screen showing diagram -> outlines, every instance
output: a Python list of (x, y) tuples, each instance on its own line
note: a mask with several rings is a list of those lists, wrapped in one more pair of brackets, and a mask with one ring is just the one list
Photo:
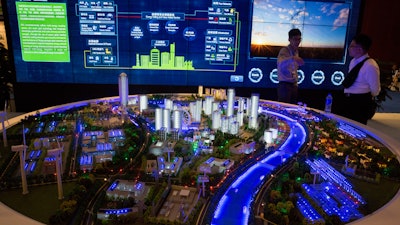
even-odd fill
[(306, 65), (299, 72), (299, 80), (304, 87), (315, 88), (335, 87), (341, 84), (347, 59), (346, 50), (349, 41), (356, 29), (357, 21), (358, 0), (335, 1), (251, 0), (201, 0), (197, 1), (183, 0), (170, 1), (162, 0), (138, 0), (134, 1), (118, 0), (111, 1), (99, 0), (70, 1), (62, 0), (25, 0), (21, 1), (7, 0), (7, 10), (14, 58), (18, 82), (36, 83), (47, 83), (112, 84), (117, 83), (119, 74), (126, 73), (130, 84), (147, 85), (169, 85), (192, 86), (199, 85), (229, 87), (273, 87), (276, 83), (276, 55), (280, 48), (288, 44), (287, 32), (292, 28), (297, 27), (304, 33), (300, 53), (306, 61)]

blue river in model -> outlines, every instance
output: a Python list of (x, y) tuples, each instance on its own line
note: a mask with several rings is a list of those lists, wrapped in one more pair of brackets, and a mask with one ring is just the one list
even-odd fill
[(226, 191), (220, 201), (215, 211), (211, 224), (214, 225), (247, 225), (251, 209), (251, 204), (260, 187), (272, 174), (271, 172), (277, 167), (283, 164), (295, 154), (299, 151), (301, 146), (305, 143), (306, 137), (306, 133), (304, 129), (297, 121), (287, 118), (291, 128), (291, 132), (285, 143), (277, 150), (250, 168), (235, 181)]

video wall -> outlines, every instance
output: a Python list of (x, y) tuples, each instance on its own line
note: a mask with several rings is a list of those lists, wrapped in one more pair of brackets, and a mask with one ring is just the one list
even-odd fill
[(5, 0), (8, 20), (9, 37), (13, 52), (18, 83), (27, 83), (117, 84), (119, 74), (124, 73), (128, 75), (129, 84), (138, 85), (147, 85), (237, 87), (275, 87), (277, 83), (276, 57), (281, 47), (288, 45), (288, 31), (292, 28), (299, 28), (303, 34), (303, 39), (300, 49), (300, 56), (305, 59), (306, 64), (299, 69), (299, 86), (311, 89), (334, 89), (339, 87), (344, 78), (348, 62), (347, 47), (357, 28), (360, 0), (309, 0), (303, 1), (289, 0), (114, 0)]

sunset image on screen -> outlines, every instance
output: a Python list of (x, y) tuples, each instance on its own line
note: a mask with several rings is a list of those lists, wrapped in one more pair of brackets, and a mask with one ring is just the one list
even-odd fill
[(302, 32), (301, 52), (304, 58), (309, 58), (325, 60), (342, 60), (345, 52), (344, 49), (348, 24), (350, 5), (346, 3), (307, 1), (279, 0), (254, 0), (251, 36), (251, 57), (276, 57), (280, 48), (284, 46), (288, 45), (288, 31), (293, 28), (299, 28)]

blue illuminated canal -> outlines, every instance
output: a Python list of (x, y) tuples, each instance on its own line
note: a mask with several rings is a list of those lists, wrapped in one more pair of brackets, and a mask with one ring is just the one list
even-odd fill
[(281, 147), (271, 154), (267, 156), (259, 162), (252, 166), (245, 172), (239, 176), (225, 192), (219, 202), (213, 216), (211, 223), (213, 225), (243, 225), (248, 224), (248, 221), (251, 209), (251, 204), (256, 196), (260, 188), (271, 176), (274, 170), (286, 162), (297, 153), (305, 142), (306, 138), (306, 133), (303, 127), (299, 123), (294, 120), (288, 119), (288, 122), (291, 130), (289, 136), (281, 146)]

